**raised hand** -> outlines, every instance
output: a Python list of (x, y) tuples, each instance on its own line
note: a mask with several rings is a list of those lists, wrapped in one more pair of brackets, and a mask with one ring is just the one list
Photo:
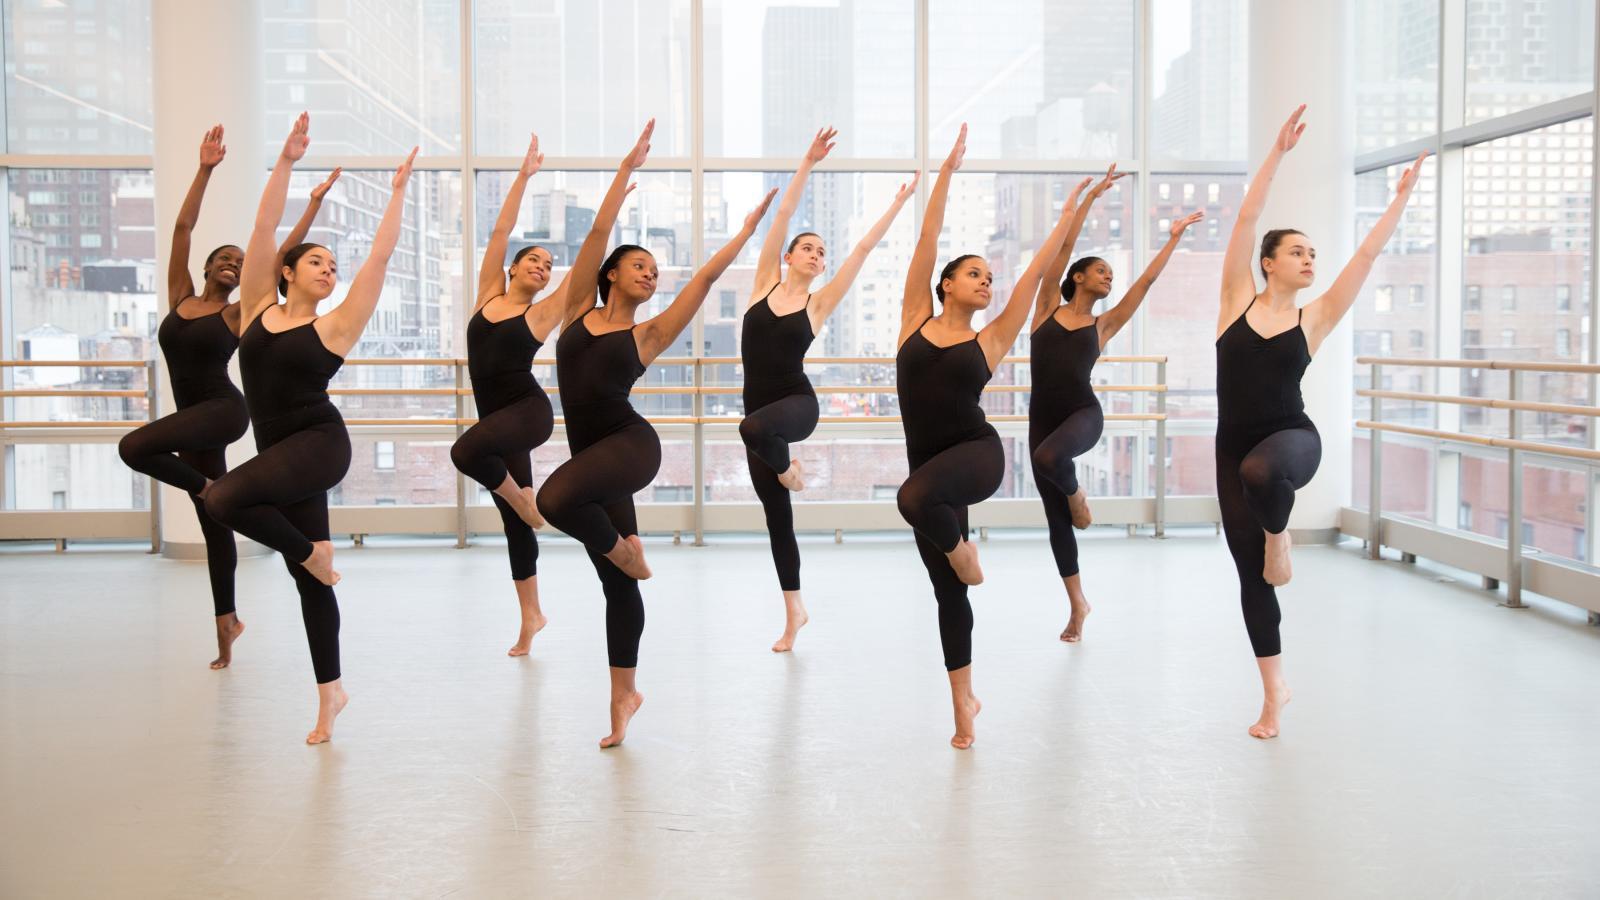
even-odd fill
[(645, 162), (651, 147), (650, 143), (655, 124), (654, 117), (647, 122), (634, 147), (625, 160), (625, 165), (631, 169), (639, 169)]
[(921, 172), (913, 172), (910, 180), (904, 183), (898, 188), (893, 201), (897, 205), (902, 204), (912, 196), (920, 179)]
[(825, 158), (835, 145), (834, 139), (838, 132), (830, 126), (819, 130), (813, 139), (806, 153), (805, 158), (808, 163), (815, 164)]
[(297, 161), (304, 157), (309, 145), (309, 116), (307, 112), (302, 112), (295, 122), (282, 150), (282, 155), (291, 161)]
[(1286, 153), (1294, 148), (1298, 142), (1305, 129), (1305, 125), (1299, 121), (1307, 106), (1301, 103), (1294, 111), (1285, 123), (1280, 129), (1277, 139), (1276, 148), (1279, 152)]
[(532, 134), (528, 149), (519, 169), (519, 174), (526, 178), (535, 175), (541, 167), (545, 156), (539, 151), (539, 140), (537, 134)]
[(411, 176), (414, 160), (419, 148), (414, 146), (407, 158), (397, 169), (392, 180), (392, 187), (396, 190), (405, 187)]
[(313, 201), (321, 201), (339, 178), (342, 173), (342, 167), (336, 167), (322, 182), (311, 190), (310, 196)]
[(1174, 239), (1179, 238), (1186, 229), (1202, 220), (1204, 216), (1204, 211), (1197, 211), (1173, 222), (1169, 230), (1170, 237)]
[(1402, 174), (1396, 186), (1396, 196), (1409, 196), (1420, 177), (1420, 173), (1426, 158), (1430, 155), (1430, 151), (1424, 150), (1419, 155), (1411, 167), (1407, 168)]
[(218, 124), (207, 131), (200, 147), (199, 157), (200, 165), (205, 168), (213, 168), (223, 160), (227, 149), (223, 143), (223, 126)]
[(962, 123), (956, 140), (948, 156), (942, 165), (943, 170), (953, 172), (959, 170), (966, 151), (967, 123)]
[(762, 201), (746, 217), (742, 230), (743, 232), (752, 233), (758, 223), (767, 211), (777, 193), (778, 189), (774, 188), (769, 190)]
[(1095, 184), (1091, 192), (1091, 199), (1097, 199), (1105, 193), (1118, 181), (1130, 174), (1125, 172), (1118, 172), (1116, 164), (1112, 162), (1103, 178)]

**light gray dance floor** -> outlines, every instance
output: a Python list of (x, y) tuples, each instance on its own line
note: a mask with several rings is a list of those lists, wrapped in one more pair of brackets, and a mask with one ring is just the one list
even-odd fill
[(316, 699), (293, 587), (276, 558), (241, 562), (239, 609), (248, 627), (229, 671), (208, 671), (214, 647), (204, 567), (117, 548), (0, 548), (0, 896), (343, 897), (664, 896), (1507, 897), (1600, 895), (1600, 631), (1560, 603), (1509, 612), (1474, 586), (1393, 561), (1368, 563), (1354, 547), (1302, 549), (1284, 602), (1287, 670), (1297, 694), (1276, 742), (1248, 738), (1260, 693), (1223, 544), (1208, 531), (1160, 541), (1109, 534), (1085, 542), (1086, 579), (1095, 608), (1083, 645), (1060, 644), (1066, 604), (1041, 536), (1000, 536), (982, 547), (989, 582), (976, 590), (975, 688), (985, 705), (972, 751), (955, 751), (931, 594), (907, 538), (803, 543), (811, 620), (792, 656), (768, 652), (782, 625), (781, 605), (765, 544), (740, 540), (698, 549), (654, 543), (639, 683), (647, 699), (622, 749), (599, 751), (607, 698), (601, 598), (589, 564), (572, 543), (547, 542), (540, 560), (548, 627), (525, 660), (505, 657), (517, 623), (502, 545), (459, 551), (435, 543), (341, 548), (344, 672), (351, 700), (330, 746), (305, 747)]

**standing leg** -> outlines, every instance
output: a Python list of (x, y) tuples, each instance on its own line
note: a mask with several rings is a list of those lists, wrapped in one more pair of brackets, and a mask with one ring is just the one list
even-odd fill
[(747, 461), (753, 485), (764, 512), (771, 550), (786, 608), (786, 626), (783, 634), (772, 646), (773, 652), (791, 651), (798, 632), (809, 620), (800, 596), (800, 555), (795, 533), (790, 491), (781, 484), (778, 475), (751, 451), (747, 450)]
[[(981, 704), (972, 692), (971, 685), (973, 612), (968, 595), (968, 587), (957, 575), (946, 554), (921, 533), (917, 531), (915, 538), (918, 551), (933, 587), (937, 605), (940, 637), (944, 660), (951, 686), (955, 725), (951, 744), (958, 749), (968, 749), (975, 740), (975, 718), (981, 709)], [(963, 507), (956, 513), (963, 541), (967, 533), (967, 510)]]
[[(339, 637), (341, 617), (333, 587), (319, 581), (304, 568), (285, 558), (285, 564), (295, 582), (300, 597), (303, 619), (319, 695), (319, 711), (316, 725), (306, 738), (308, 745), (331, 740), (335, 719), (349, 700), (342, 686)], [(327, 494), (323, 492), (282, 508), (283, 516), (312, 542), (330, 541), (328, 518)]]
[[(501, 496), (494, 496), (494, 501), (501, 517), (506, 537), (512, 576), (518, 598), (521, 621), (518, 640), (508, 652), (510, 656), (523, 656), (529, 652), (531, 640), (548, 623), (539, 605), (537, 581), (538, 543), (533, 529)], [(531, 459), (527, 453), (517, 453), (503, 459), (509, 476), (518, 487), (531, 489)]]
[(1281, 669), (1280, 611), (1274, 588), (1261, 577), (1266, 552), (1263, 530), (1250, 512), (1240, 474), (1241, 456), (1229, 452), (1219, 438), (1216, 454), (1218, 496), (1224, 534), (1240, 580), (1242, 608), (1247, 631), (1263, 680), (1264, 698), (1261, 716), (1250, 729), (1251, 736), (1269, 738), (1278, 736), (1280, 712), (1292, 695)]
[(1069, 510), (1069, 495), (1048, 479), (1035, 460), (1033, 467), (1034, 478), (1045, 512), (1050, 544), (1059, 575), (1062, 579), (1069, 598), (1069, 620), (1059, 639), (1064, 642), (1077, 642), (1081, 640), (1083, 624), (1091, 609), (1082, 589), (1078, 557), (1078, 547)]
[[(219, 655), (209, 664), (213, 670), (225, 668), (231, 664), (231, 646), (245, 628), (236, 615), (235, 598), (235, 575), (237, 560), (237, 546), (233, 532), (212, 518), (205, 510), (204, 501), (198, 496), (191, 493), (190, 498), (195, 508), (206, 549), (208, 571), (214, 606)], [(219, 478), (226, 472), (225, 447), (204, 450), (179, 452), (178, 459), (210, 481)]]
[[(599, 742), (602, 748), (615, 747), (623, 742), (628, 724), (644, 701), (635, 684), (639, 645), (644, 627), (645, 613), (638, 580), (629, 576), (603, 555), (589, 551), (589, 556), (600, 578), (606, 603), (606, 626), (608, 657), (611, 672), (610, 733)], [(632, 497), (605, 505), (607, 514), (619, 533), (632, 541), (638, 541), (636, 515)]]

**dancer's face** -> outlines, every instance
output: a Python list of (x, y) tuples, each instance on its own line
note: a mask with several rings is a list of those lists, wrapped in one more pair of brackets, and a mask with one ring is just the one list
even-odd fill
[(217, 250), (206, 267), (203, 276), (206, 280), (228, 289), (237, 288), (239, 281), (239, 275), (243, 260), (243, 251), (238, 247), (230, 245)]
[(1111, 293), (1113, 284), (1113, 269), (1105, 262), (1101, 260), (1093, 263), (1080, 272), (1074, 274), (1075, 288), (1083, 291), (1092, 298), (1097, 300), (1105, 297)]
[(635, 250), (627, 253), (607, 275), (610, 282), (609, 297), (621, 297), (637, 305), (648, 301), (655, 293), (659, 273), (654, 257), (647, 251)]
[(320, 301), (331, 295), (337, 282), (337, 264), (332, 255), (326, 248), (315, 247), (301, 256), (292, 269), (285, 265), (283, 272), (292, 290), (297, 287), (313, 300)]
[(794, 272), (812, 277), (820, 275), (825, 267), (825, 247), (821, 238), (811, 234), (801, 236), (794, 244), (794, 248), (785, 254), (784, 261)]
[(980, 257), (973, 257), (962, 261), (953, 273), (941, 282), (944, 292), (944, 304), (961, 306), (979, 310), (986, 309), (992, 300), (992, 274), (985, 260)]
[(1315, 249), (1304, 235), (1290, 233), (1275, 248), (1272, 256), (1263, 259), (1261, 264), (1269, 283), (1278, 283), (1293, 289), (1302, 289), (1311, 285), (1314, 279), (1316, 254)]
[(551, 255), (544, 248), (536, 247), (523, 255), (510, 269), (510, 279), (512, 283), (536, 293), (546, 287), (550, 279), (553, 262)]

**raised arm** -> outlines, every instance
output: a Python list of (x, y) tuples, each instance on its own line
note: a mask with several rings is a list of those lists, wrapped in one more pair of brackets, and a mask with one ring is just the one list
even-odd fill
[(1116, 173), (1114, 163), (1101, 182), (1080, 202), (1083, 191), (1092, 181), (1091, 177), (1083, 179), (1068, 197), (1067, 206), (1073, 210), (1072, 222), (1061, 248), (1050, 261), (1041, 275), (1035, 298), (1034, 315), (1029, 329), (1030, 334), (1041, 326), (1046, 319), (1052, 315), (1061, 301), (1059, 286), (1070, 261), (1076, 243), (1093, 202), (1116, 180), (1124, 177), (1126, 173)]
[(818, 131), (788, 184), (762, 245), (755, 272), (754, 290), (750, 299), (751, 304), (765, 294), (766, 290), (781, 280), (781, 259), (790, 221), (804, 193), (805, 185), (811, 169), (833, 149), (837, 131), (829, 126)]
[(276, 230), (283, 215), (291, 172), (294, 163), (303, 157), (309, 145), (309, 116), (303, 112), (295, 122), (264, 188), (240, 272), (241, 331), (276, 300), (276, 288), (280, 273), (277, 261)]
[(1066, 203), (1063, 208), (1058, 220), (1014, 285), (1003, 310), (979, 331), (978, 340), (992, 372), (1015, 342), (1025, 322), (1040, 285), (1044, 268), (1058, 253), (1076, 216), (1076, 210)]
[(835, 274), (824, 286), (813, 294), (810, 313), (814, 329), (829, 316), (848, 291), (871, 252), (875, 249), (914, 192), (921, 173), (913, 173), (912, 179), (900, 186), (888, 210), (876, 221), (848, 255)]
[(1395, 195), (1388, 207), (1327, 291), (1303, 309), (1303, 322), (1309, 347), (1312, 353), (1336, 326), (1351, 307), (1377, 259), (1397, 228), (1429, 152), (1424, 150), (1411, 166), (1403, 172), (1397, 184)]
[(592, 226), (572, 264), (564, 283), (563, 326), (569, 326), (596, 304), (598, 271), (606, 253), (605, 249), (623, 201), (635, 186), (630, 181), (634, 171), (646, 161), (655, 122), (651, 118), (641, 133), (634, 147), (621, 162), (616, 175), (596, 213)]
[(1305, 128), (1300, 119), (1306, 108), (1302, 103), (1291, 115), (1281, 128), (1272, 147), (1252, 180), (1239, 209), (1224, 257), (1221, 290), (1221, 307), (1219, 311), (1219, 331), (1235, 319), (1255, 296), (1256, 282), (1254, 277), (1256, 225), (1269, 195), (1272, 181), (1283, 156), (1295, 147)]
[(902, 301), (901, 327), (896, 344), (897, 348), (933, 314), (933, 291), (931, 285), (951, 178), (960, 167), (966, 148), (967, 125), (963, 123), (953, 146), (943, 163), (930, 193), (916, 247), (908, 266)]
[(283, 242), (279, 244), (276, 258), (280, 267), (282, 258), (292, 249), (305, 241), (319, 212), (325, 196), (342, 173), (342, 167), (336, 167), (322, 182), (311, 190), (305, 209)]
[(771, 204), (777, 192), (775, 188), (767, 193), (759, 205), (748, 214), (741, 229), (693, 275), (665, 310), (640, 325), (636, 330), (640, 360), (647, 365), (668, 348), (689, 324), (712, 287), (742, 250)]
[(392, 177), (392, 194), (374, 235), (368, 256), (352, 281), (343, 301), (318, 321), (324, 324), (318, 331), (328, 349), (341, 356), (347, 355), (359, 339), (379, 301), (389, 261), (400, 236), (405, 202), (405, 193), (418, 147), (414, 148)]
[(510, 231), (515, 225), (528, 181), (540, 169), (544, 157), (540, 151), (538, 137), (534, 133), (520, 167), (513, 179), (492, 230), (481, 262), (476, 302), (469, 315), (474, 314), (488, 301), (507, 292), (505, 260)]
[(191, 239), (211, 173), (224, 158), (226, 150), (223, 140), (223, 126), (219, 124), (208, 130), (203, 138), (200, 150), (199, 168), (181, 206), (174, 227), (168, 270), (168, 288), (169, 310), (175, 308), (184, 300), (196, 294), (190, 268)]
[(1205, 214), (1201, 211), (1197, 211), (1171, 224), (1169, 239), (1138, 279), (1133, 283), (1118, 304), (1100, 316), (1097, 323), (1100, 348), (1104, 347), (1130, 320), (1143, 301), (1152, 285), (1162, 272), (1173, 254), (1187, 228), (1200, 221)]

